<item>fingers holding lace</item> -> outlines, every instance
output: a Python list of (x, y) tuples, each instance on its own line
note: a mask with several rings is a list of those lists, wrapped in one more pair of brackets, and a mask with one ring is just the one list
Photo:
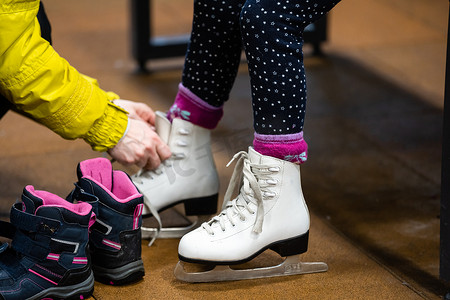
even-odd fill
[(141, 168), (150, 169), (157, 168), (163, 160), (167, 159), (171, 154), (169, 147), (163, 142), (149, 124), (143, 121), (129, 118), (129, 128), (126, 134), (119, 142), (116, 146), (108, 151), (111, 156), (119, 162), (125, 165), (130, 165), (135, 164)]

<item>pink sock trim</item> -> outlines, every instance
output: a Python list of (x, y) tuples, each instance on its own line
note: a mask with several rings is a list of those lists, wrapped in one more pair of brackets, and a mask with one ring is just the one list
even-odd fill
[(298, 133), (294, 134), (280, 135), (267, 135), (259, 134), (255, 132), (254, 137), (253, 146), (255, 150), (260, 154), (270, 156), (281, 159), (291, 162), (300, 164), (305, 162), (307, 159), (307, 151), (308, 147), (307, 143), (303, 140), (303, 132)]
[(214, 129), (218, 124), (223, 115), (223, 106), (215, 107), (207, 103), (190, 91), (180, 83), (178, 92), (174, 103), (167, 114), (169, 120), (173, 120), (175, 118), (181, 118), (201, 127), (208, 129)]

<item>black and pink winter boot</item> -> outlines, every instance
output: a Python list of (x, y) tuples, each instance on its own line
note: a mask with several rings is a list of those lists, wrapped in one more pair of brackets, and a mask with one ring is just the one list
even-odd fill
[(1, 221), (0, 232), (2, 236), (12, 239), (11, 246), (4, 242), (0, 247), (0, 299), (74, 299), (86, 299), (92, 294), (94, 287), (94, 277), (92, 273), (89, 254), (87, 250), (89, 239), (89, 228), (94, 222), (91, 205), (84, 203), (73, 204), (55, 195), (45, 191), (35, 190), (33, 186), (28, 186), (23, 189), (22, 202), (17, 203), (11, 208), (10, 223)]
[(141, 253), (141, 234), (143, 198), (127, 174), (123, 171), (113, 170), (110, 161), (105, 158), (96, 158), (83, 161), (78, 164), (77, 171), (78, 181), (75, 188), (67, 199), (72, 202), (76, 200), (90, 203), (93, 207), (97, 217), (90, 234), (90, 250), (95, 280), (106, 284), (121, 285), (139, 281), (145, 274)]

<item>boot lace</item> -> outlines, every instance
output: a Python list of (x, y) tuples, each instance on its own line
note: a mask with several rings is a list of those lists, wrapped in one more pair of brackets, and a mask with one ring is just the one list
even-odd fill
[[(225, 231), (225, 224), (227, 219), (234, 228), (237, 216), (242, 221), (246, 221), (246, 211), (252, 215), (256, 214), (256, 219), (253, 228), (253, 232), (258, 233), (262, 233), (262, 228), (264, 216), (264, 210), (263, 199), (269, 199), (274, 198), (277, 194), (270, 189), (279, 183), (270, 176), (280, 171), (280, 167), (273, 165), (264, 165), (251, 163), (246, 152), (242, 151), (234, 155), (227, 167), (235, 160), (237, 160), (231, 179), (224, 198), (224, 202), (221, 213), (213, 218), (208, 222), (202, 224), (202, 228), (206, 230), (209, 234), (214, 235), (213, 224), (218, 223), (222, 231)], [(238, 196), (232, 200), (232, 195), (238, 187), (240, 190)], [(251, 207), (256, 205), (256, 210)]]

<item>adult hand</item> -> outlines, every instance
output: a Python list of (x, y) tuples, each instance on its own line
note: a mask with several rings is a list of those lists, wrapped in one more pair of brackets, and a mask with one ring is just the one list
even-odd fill
[(160, 163), (171, 156), (171, 152), (168, 146), (162, 141), (158, 135), (149, 124), (141, 120), (129, 118), (129, 124), (127, 133), (119, 142), (116, 146), (108, 150), (108, 153), (116, 160), (120, 163), (127, 165), (135, 164), (140, 167), (146, 169), (154, 169), (159, 166)]
[(120, 99), (115, 99), (117, 100), (113, 100), (113, 103), (122, 108), (126, 110), (129, 114), (129, 118), (140, 120), (144, 121), (154, 126), (155, 122), (155, 114), (153, 110), (147, 105), (145, 103), (126, 100)]

